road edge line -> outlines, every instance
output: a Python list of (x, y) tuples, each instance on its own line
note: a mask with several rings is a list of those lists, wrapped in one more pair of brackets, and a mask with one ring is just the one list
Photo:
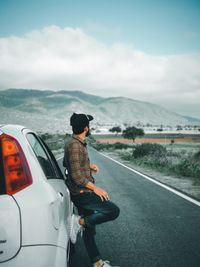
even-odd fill
[(192, 198), (188, 196), (181, 192), (180, 192), (173, 188), (160, 182), (159, 181), (148, 176), (144, 174), (139, 172), (139, 171), (132, 169), (134, 168), (129, 167), (122, 163), (106, 155), (101, 152), (98, 151), (98, 153), (107, 158), (124, 167), (135, 173), (152, 182), (160, 186), (184, 199), (200, 207), (200, 203), (199, 201)]

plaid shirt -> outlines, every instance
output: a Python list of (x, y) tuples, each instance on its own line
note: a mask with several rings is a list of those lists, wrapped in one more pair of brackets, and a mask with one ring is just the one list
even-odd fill
[(65, 148), (63, 165), (65, 166), (68, 172), (67, 179), (67, 185), (71, 193), (71, 194), (76, 195), (80, 193), (81, 191), (86, 192), (91, 191), (84, 186), (89, 182), (90, 182), (94, 183), (94, 179), (91, 174), (90, 165), (90, 161), (88, 157), (87, 146), (86, 148), (86, 143), (77, 137), (79, 136), (74, 135), (70, 141), (65, 144)]

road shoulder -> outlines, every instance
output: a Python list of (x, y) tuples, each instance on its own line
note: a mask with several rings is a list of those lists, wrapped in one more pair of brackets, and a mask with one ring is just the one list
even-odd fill
[(193, 185), (193, 181), (189, 178), (182, 177), (180, 178), (167, 175), (161, 173), (151, 169), (145, 168), (142, 167), (137, 165), (132, 162), (125, 160), (122, 159), (117, 153), (108, 151), (103, 151), (103, 154), (110, 157), (111, 158), (118, 161), (123, 164), (129, 167), (134, 169), (139, 172), (148, 176), (158, 181), (175, 189), (197, 200), (200, 200), (200, 186), (198, 185)]

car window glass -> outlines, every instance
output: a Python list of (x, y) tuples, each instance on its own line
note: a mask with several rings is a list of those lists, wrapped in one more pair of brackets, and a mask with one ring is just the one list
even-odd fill
[(39, 162), (45, 174), (48, 179), (53, 178), (59, 178), (58, 175), (55, 170), (53, 163), (52, 163), (50, 155), (48, 153), (37, 138), (34, 134), (29, 134), (28, 133), (27, 138), (33, 150), (36, 155)]

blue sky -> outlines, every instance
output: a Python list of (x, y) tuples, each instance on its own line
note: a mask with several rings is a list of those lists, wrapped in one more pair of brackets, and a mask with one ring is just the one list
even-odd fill
[(117, 42), (123, 42), (131, 44), (136, 48), (151, 54), (169, 54), (196, 53), (200, 51), (200, 0), (103, 0), (99, 1), (91, 0), (31, 0), (0, 0), (0, 36), (21, 35), (35, 29), (41, 29), (46, 26), (55, 25), (62, 27), (80, 27), (100, 41), (107, 43)]
[(200, 118), (200, 0), (109, 0), (0, 0), (0, 90), (10, 88), (25, 88), (57, 90), (61, 89), (68, 90), (78, 90), (106, 97), (113, 96), (124, 96), (161, 105), (171, 111)]

